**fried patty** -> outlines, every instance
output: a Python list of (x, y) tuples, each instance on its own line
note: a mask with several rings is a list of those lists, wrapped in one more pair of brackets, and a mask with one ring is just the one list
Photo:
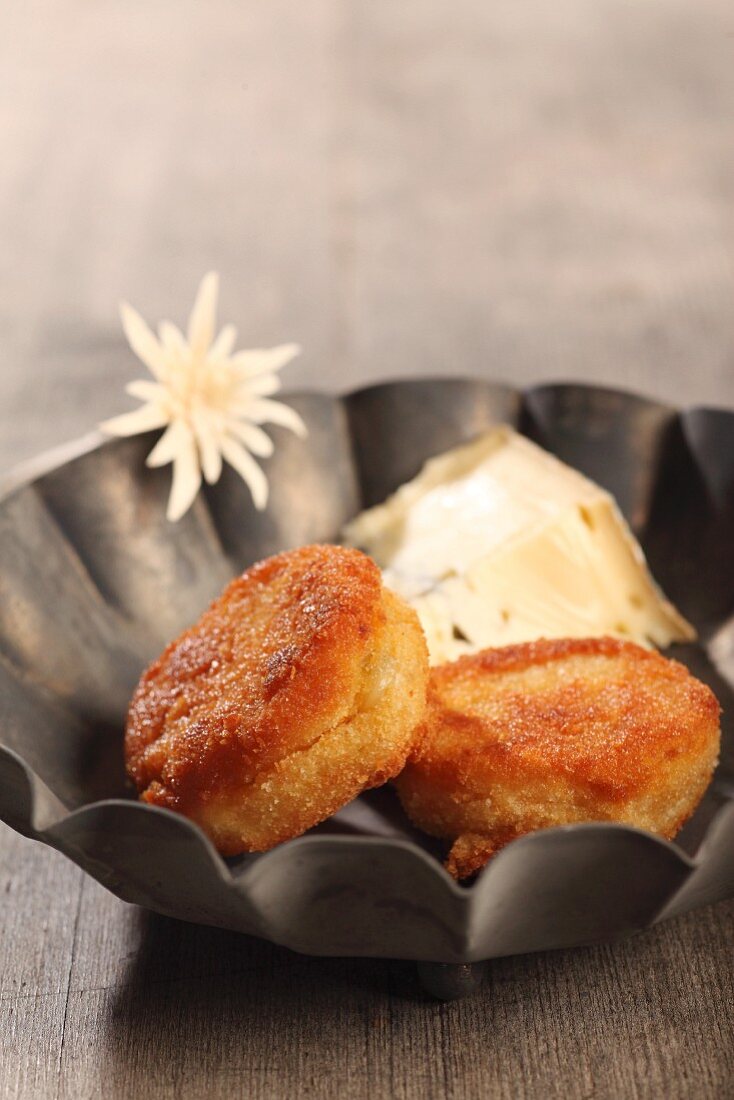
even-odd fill
[(309, 546), (264, 560), (233, 581), (195, 624), (168, 647), (143, 675), (129, 707), (125, 743), (127, 769), (144, 801), (186, 814), (201, 826), (224, 855), (263, 850), (298, 835), (336, 811), (364, 789), (383, 783), (400, 771), (414, 742), (415, 730), (424, 713), (428, 672), (426, 644), (415, 612), (382, 585), (378, 567), (361, 552), (334, 546)]
[(446, 866), (457, 879), (470, 876), (510, 840), (539, 828), (589, 821), (625, 822), (671, 839), (697, 806), (710, 780), (719, 753), (719, 706), (712, 692), (678, 663), (636, 645), (610, 638), (545, 640), (481, 652), (431, 669), (428, 706), (422, 739), (396, 783), (402, 803), (414, 823), (430, 834), (454, 841)]

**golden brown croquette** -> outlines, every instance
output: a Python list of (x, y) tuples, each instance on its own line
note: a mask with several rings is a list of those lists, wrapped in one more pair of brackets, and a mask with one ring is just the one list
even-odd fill
[(470, 876), (511, 839), (541, 828), (590, 821), (625, 822), (671, 839), (697, 806), (710, 780), (719, 752), (719, 706), (712, 692), (678, 663), (633, 644), (609, 638), (540, 641), (484, 651), (431, 669), (427, 712), (421, 739), (396, 783), (403, 804), (413, 822), (428, 833), (454, 841), (446, 867), (458, 878)]
[(383, 783), (400, 771), (413, 744), (416, 727), (424, 714), (428, 671), (426, 644), (415, 612), (382, 586), (379, 568), (360, 551), (332, 546), (309, 546), (261, 561), (233, 581), (195, 624), (168, 647), (143, 675), (129, 707), (125, 743), (127, 768), (144, 801), (181, 812), (198, 823), (224, 855), (263, 850), (302, 833), (337, 810), (364, 789)]

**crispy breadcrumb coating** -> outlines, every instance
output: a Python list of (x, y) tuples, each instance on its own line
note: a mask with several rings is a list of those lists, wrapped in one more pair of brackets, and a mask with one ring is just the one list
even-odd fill
[(719, 750), (719, 706), (712, 692), (678, 663), (633, 644), (609, 638), (540, 641), (481, 652), (431, 669), (428, 708), (421, 741), (396, 783), (403, 805), (413, 822), (428, 833), (454, 841), (446, 866), (457, 879), (470, 876), (511, 839), (540, 828), (589, 821), (625, 822), (671, 839), (697, 806), (711, 778)]
[(414, 611), (382, 586), (378, 567), (361, 552), (334, 546), (308, 546), (259, 562), (233, 581), (195, 624), (168, 647), (143, 675), (129, 707), (125, 744), (127, 769), (144, 801), (181, 812), (199, 824), (223, 854), (265, 850), (310, 828), (366, 789), (397, 775), (414, 743), (415, 730), (424, 713), (428, 672), (426, 643)]

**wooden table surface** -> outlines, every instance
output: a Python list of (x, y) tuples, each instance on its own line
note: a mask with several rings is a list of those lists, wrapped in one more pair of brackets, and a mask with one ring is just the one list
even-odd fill
[[(89, 429), (97, 419), (126, 407), (121, 385), (138, 372), (120, 334), (116, 303), (125, 296), (151, 317), (184, 318), (199, 277), (211, 267), (223, 273), (223, 313), (238, 322), (245, 346), (297, 339), (306, 349), (288, 381), (340, 387), (404, 373), (479, 373), (517, 383), (575, 378), (630, 386), (677, 403), (734, 404), (734, 11), (729, 0), (563, 0), (502, 4), (476, 0), (313, 0), (309, 3), (170, 0), (26, 0), (0, 9), (0, 469)], [(0, 1094), (3, 1098), (92, 1097), (610, 1097), (728, 1097), (734, 1095), (733, 903), (712, 906), (615, 945), (497, 961), (487, 985), (470, 1001), (440, 1006), (421, 995), (412, 965), (379, 961), (313, 960), (225, 932), (180, 924), (125, 906), (62, 858), (0, 826)]]

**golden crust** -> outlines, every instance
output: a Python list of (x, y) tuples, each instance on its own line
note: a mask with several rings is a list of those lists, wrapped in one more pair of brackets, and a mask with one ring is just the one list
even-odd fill
[(407, 813), (424, 831), (455, 841), (447, 866), (459, 878), (473, 873), (511, 839), (538, 828), (592, 820), (627, 822), (671, 838), (692, 813), (710, 780), (719, 748), (719, 706), (711, 691), (679, 664), (633, 644), (609, 638), (540, 641), (481, 652), (431, 670), (428, 708), (420, 742), (396, 784)]
[(195, 625), (170, 644), (143, 675), (129, 707), (125, 744), (127, 770), (145, 801), (184, 813), (198, 822), (225, 855), (264, 849), (307, 830), (366, 788), (391, 778), (403, 765), (424, 710), (427, 675), (427, 648), (415, 613), (383, 587), (375, 563), (358, 551), (332, 546), (310, 546), (259, 562), (229, 585)]

